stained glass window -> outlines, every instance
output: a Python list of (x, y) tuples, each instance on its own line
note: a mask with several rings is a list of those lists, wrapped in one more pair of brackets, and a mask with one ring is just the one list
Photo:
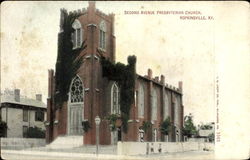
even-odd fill
[(78, 76), (76, 76), (73, 81), (71, 87), (70, 91), (71, 97), (71, 103), (76, 103), (83, 102), (83, 87), (82, 82)]

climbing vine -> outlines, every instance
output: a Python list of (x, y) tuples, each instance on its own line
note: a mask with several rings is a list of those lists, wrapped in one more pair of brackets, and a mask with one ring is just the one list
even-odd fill
[(62, 105), (62, 103), (68, 100), (68, 94), (69, 88), (71, 81), (75, 76), (77, 72), (77, 71), (82, 63), (82, 57), (79, 57), (79, 55), (86, 47), (85, 42), (84, 40), (80, 48), (76, 49), (73, 50), (73, 44), (71, 38), (71, 36), (74, 30), (72, 27), (72, 25), (76, 18), (80, 16), (82, 14), (78, 13), (69, 13), (65, 10), (61, 10), (61, 19), (63, 20), (61, 23), (62, 29), (63, 31), (58, 34), (58, 52), (56, 66), (55, 79), (56, 83), (55, 90), (55, 103), (57, 108)]
[(127, 60), (128, 60), (128, 65), (123, 64), (118, 62), (116, 64), (111, 62), (103, 57), (102, 58), (101, 62), (102, 64), (103, 76), (109, 78), (107, 79), (115, 81), (117, 82), (120, 89), (120, 103), (121, 113), (122, 127), (124, 132), (127, 132), (127, 125), (129, 118), (130, 107), (134, 101), (135, 77), (136, 78), (135, 70), (136, 58), (135, 56), (129, 56)]
[(149, 130), (147, 129), (150, 129), (152, 127), (152, 123), (149, 121), (143, 121), (141, 128), (145, 133)]
[(162, 134), (167, 135), (168, 135), (168, 134), (171, 130), (172, 126), (173, 126), (170, 121), (170, 117), (168, 116), (160, 125), (160, 130)]
[(108, 115), (106, 118), (109, 122), (110, 127), (111, 131), (115, 131), (117, 129), (116, 124), (117, 119), (119, 118), (118, 115), (114, 114), (110, 114), (112, 115)]
[(82, 121), (83, 130), (85, 133), (88, 132), (88, 131), (91, 127), (89, 121)]

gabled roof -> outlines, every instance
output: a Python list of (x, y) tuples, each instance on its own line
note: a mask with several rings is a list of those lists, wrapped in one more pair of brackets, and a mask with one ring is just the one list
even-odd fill
[(8, 94), (4, 93), (3, 95), (1, 92), (0, 101), (2, 103), (8, 103), (17, 104), (31, 106), (41, 108), (47, 108), (46, 104), (41, 101), (40, 101), (33, 99), (22, 96), (20, 96), (20, 101), (16, 101), (14, 97), (14, 94)]

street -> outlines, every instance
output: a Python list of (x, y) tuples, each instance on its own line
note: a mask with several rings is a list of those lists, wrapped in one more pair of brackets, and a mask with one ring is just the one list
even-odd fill
[(35, 160), (45, 160), (50, 159), (48, 160), (60, 159), (64, 160), (65, 159), (88, 160), (95, 160), (100, 159), (98, 160), (105, 159), (120, 159), (124, 160), (141, 159), (155, 159), (153, 160), (162, 159), (191, 159), (214, 159), (214, 152), (200, 151), (193, 151), (177, 153), (170, 153), (154, 154), (150, 155), (132, 156), (125, 156), (106, 154), (99, 154), (98, 157), (94, 154), (82, 153), (74, 153), (58, 152), (54, 152), (34, 151), (27, 151), (7, 150), (2, 150), (2, 155), (1, 155), (3, 159), (21, 159), (26, 160), (30, 159)]

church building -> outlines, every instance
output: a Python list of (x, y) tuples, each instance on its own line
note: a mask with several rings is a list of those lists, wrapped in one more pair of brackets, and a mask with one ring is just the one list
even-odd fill
[[(48, 81), (47, 117), (46, 124), (46, 142), (51, 144), (62, 137), (78, 137), (81, 144), (96, 144), (96, 128), (95, 117), (99, 116), (101, 121), (99, 127), (100, 134), (99, 136), (100, 144), (105, 145), (115, 144), (119, 141), (139, 141), (143, 142), (166, 141), (174, 142), (183, 140), (182, 130), (183, 124), (182, 82), (176, 87), (166, 84), (164, 76), (154, 77), (151, 69), (148, 69), (148, 74), (143, 76), (136, 73), (136, 57), (131, 55), (128, 59), (128, 66), (120, 63), (116, 64), (116, 56), (115, 51), (116, 47), (114, 31), (114, 14), (106, 14), (95, 8), (95, 2), (89, 2), (88, 8), (71, 12), (61, 9), (60, 30), (58, 37), (58, 54), (56, 66), (56, 70), (49, 70)], [(166, 134), (163, 130), (162, 125), (164, 121), (169, 121), (169, 127)], [(133, 75), (124, 79), (119, 77), (126, 77), (126, 75)], [(107, 64), (114, 68), (112, 69), (108, 68)], [(110, 74), (115, 74), (119, 76), (110, 76)]]

